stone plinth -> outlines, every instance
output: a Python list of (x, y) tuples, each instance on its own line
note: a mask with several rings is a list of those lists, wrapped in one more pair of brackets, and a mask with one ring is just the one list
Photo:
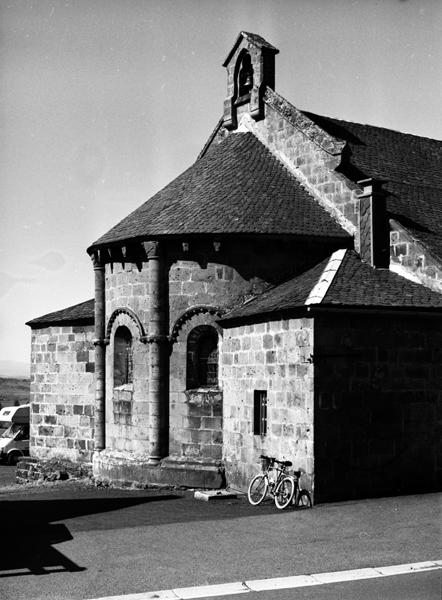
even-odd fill
[(225, 487), (224, 470), (220, 461), (210, 460), (199, 460), (191, 461), (183, 459), (170, 457), (162, 460), (158, 465), (152, 465), (147, 455), (137, 455), (125, 452), (118, 452), (106, 450), (99, 453), (95, 453), (93, 459), (93, 473), (97, 483), (121, 486), (135, 485), (139, 487), (147, 487), (159, 485), (167, 485), (175, 487), (180, 487), (214, 489)]

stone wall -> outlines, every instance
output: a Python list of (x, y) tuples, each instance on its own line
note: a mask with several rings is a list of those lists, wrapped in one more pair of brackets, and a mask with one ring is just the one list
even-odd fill
[(390, 253), (391, 269), (399, 272), (403, 275), (425, 285), (438, 292), (442, 292), (442, 264), (435, 258), (403, 228), (395, 221), (391, 219), (390, 224), (391, 229), (390, 234)]
[(184, 430), (188, 435), (187, 444), (185, 444), (182, 453), (185, 457), (215, 460), (221, 460), (222, 456), (222, 444), (223, 440), (222, 433), (222, 392), (219, 390), (190, 390), (185, 392), (186, 397), (187, 415), (185, 418)]
[(360, 187), (335, 170), (339, 165), (344, 144), (323, 132), (298, 110), (273, 91), (268, 89), (265, 98), (265, 119), (255, 122), (248, 114), (244, 114), (237, 130), (251, 131), (281, 160), (315, 198), (322, 207), (329, 212), (346, 231), (355, 236), (356, 249), (360, 248), (357, 233), (359, 205), (358, 195)]
[[(223, 375), (224, 419), (223, 430), (226, 477), (228, 485), (242, 489), (246, 489), (251, 477), (259, 471), (258, 456), (264, 454), (292, 461), (294, 469), (303, 469), (307, 474), (303, 479), (302, 485), (312, 490), (314, 468), (313, 449), (313, 367), (310, 358), (313, 353), (313, 319), (289, 319), (225, 329), (223, 343), (222, 371)], [(254, 390), (265, 390), (267, 394), (267, 435), (254, 435)]]
[(71, 325), (67, 326), (53, 326), (32, 330), (31, 373), (31, 455), (42, 459), (58, 457), (74, 461), (90, 461), (94, 448), (94, 348), (93, 343), (94, 329), (93, 325)]
[[(255, 122), (245, 108), (238, 129), (253, 132), (289, 169), (306, 188), (324, 209), (328, 211), (344, 229), (354, 236), (355, 250), (360, 251), (359, 210), (359, 186), (336, 170), (342, 161), (343, 142), (336, 140), (323, 131), (298, 110), (272, 90), (268, 89), (264, 98), (265, 104), (265, 119)], [(394, 270), (437, 291), (442, 291), (442, 265), (422, 244), (416, 241), (410, 233), (392, 219), (390, 225), (390, 262)], [(225, 137), (219, 132), (213, 142), (218, 143)]]
[(143, 262), (140, 269), (134, 264), (130, 262), (123, 263), (119, 262), (115, 262), (106, 264), (105, 278), (106, 298), (106, 323), (116, 309), (123, 307), (127, 307), (137, 314), (142, 323), (147, 323), (149, 318), (149, 308), (148, 304), (149, 288), (149, 274), (148, 263)]
[(342, 316), (335, 314), (315, 318), (314, 359), (315, 377), (315, 496), (317, 501), (419, 492), (440, 489), (442, 482), (442, 460), (438, 454), (442, 398), (441, 371), (442, 326), (440, 319), (428, 317), (364, 315)]
[[(222, 433), (218, 422), (222, 417), (220, 406), (213, 407), (214, 414), (201, 415), (200, 426), (190, 426), (199, 418), (187, 392), (186, 375), (187, 337), (195, 326), (213, 324), (228, 307), (236, 306), (274, 283), (291, 276), (318, 262), (330, 252), (331, 246), (318, 247), (304, 242), (305, 252), (301, 252), (299, 243), (269, 239), (263, 242), (233, 240), (221, 241), (217, 251), (212, 241), (191, 240), (185, 253), (180, 244), (168, 243), (166, 256), (168, 283), (169, 303), (163, 310), (168, 314), (169, 330), (172, 340), (170, 359), (169, 454), (184, 458), (202, 458), (206, 454), (208, 461), (220, 456)], [(106, 356), (106, 446), (109, 450), (146, 453), (149, 443), (148, 393), (149, 389), (149, 345), (141, 340), (149, 335), (149, 263), (145, 262), (138, 267), (133, 262), (106, 264), (106, 321), (108, 325)], [(122, 324), (131, 331), (133, 339), (134, 374), (133, 383), (116, 390), (113, 385), (113, 339), (116, 328)], [(201, 412), (212, 399), (200, 403)], [(207, 447), (209, 436), (214, 447), (209, 451)], [(221, 398), (221, 390), (216, 390), (216, 396)], [(213, 419), (209, 428), (209, 420), (202, 417)]]
[[(106, 348), (106, 448), (112, 451), (118, 451), (133, 452), (140, 455), (149, 455), (150, 450), (149, 431), (149, 346), (143, 340), (144, 329), (140, 331), (140, 326), (138, 321), (131, 312), (125, 312), (123, 310), (112, 316), (111, 326), (108, 320), (108, 328), (109, 342)], [(131, 382), (116, 386), (114, 384), (114, 335), (119, 326), (125, 327), (130, 331), (132, 339), (133, 374)], [(142, 301), (141, 297), (128, 296), (123, 299), (121, 293), (116, 297), (124, 305), (138, 306)], [(133, 290), (138, 284), (125, 283), (126, 289)], [(139, 308), (141, 316), (145, 315), (147, 309)], [(116, 277), (117, 284), (122, 277)], [(112, 296), (112, 287), (108, 291)], [(121, 271), (118, 275), (125, 275)]]
[(221, 241), (219, 251), (215, 253), (212, 242), (190, 242), (188, 253), (175, 254), (171, 248), (169, 275), (169, 319), (171, 329), (178, 318), (191, 306), (205, 305), (223, 307), (231, 307), (239, 305), (246, 299), (263, 291), (270, 285), (277, 284), (302, 272), (321, 261), (341, 245), (342, 241), (317, 244), (306, 242), (287, 241), (269, 238), (258, 242), (247, 239)]
[[(170, 400), (169, 423), (169, 451), (170, 455), (191, 460), (198, 459), (213, 462), (222, 458), (222, 419), (223, 413), (221, 388), (188, 390), (186, 383), (187, 342), (190, 332), (201, 325), (209, 325), (213, 327), (220, 333), (222, 332), (215, 322), (218, 317), (217, 313), (213, 313), (204, 310), (188, 316), (181, 324), (173, 345), (170, 361)], [(222, 346), (222, 340), (220, 336), (219, 341), (219, 351)]]

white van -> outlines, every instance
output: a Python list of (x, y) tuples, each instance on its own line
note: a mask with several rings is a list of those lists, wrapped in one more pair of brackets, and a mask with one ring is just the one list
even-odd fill
[(15, 465), (22, 456), (29, 456), (30, 404), (13, 407), (6, 407), (0, 410), (0, 424), (8, 426), (0, 437), (0, 462), (6, 462), (11, 465)]

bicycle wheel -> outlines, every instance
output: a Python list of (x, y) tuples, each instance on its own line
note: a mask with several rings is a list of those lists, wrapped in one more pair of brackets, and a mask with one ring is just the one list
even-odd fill
[(296, 506), (299, 509), (307, 509), (312, 507), (312, 501), (309, 493), (305, 490), (301, 490), (299, 494), (297, 499)]
[(295, 491), (295, 486), (294, 481), (292, 477), (287, 476), (281, 480), (276, 489), (274, 498), (276, 507), (281, 510), (287, 508), (292, 502)]
[(264, 475), (260, 474), (254, 477), (251, 481), (248, 488), (248, 494), (247, 492), (249, 502), (254, 506), (259, 505), (263, 501), (267, 494), (268, 488), (268, 480)]

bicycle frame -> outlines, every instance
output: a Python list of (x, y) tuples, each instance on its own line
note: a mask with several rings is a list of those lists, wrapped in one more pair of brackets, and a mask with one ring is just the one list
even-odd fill
[[(275, 465), (275, 459), (273, 459), (272, 463), (262, 472), (267, 479), (269, 487), (269, 492), (273, 495), (278, 485), (286, 475), (286, 467), (284, 466), (280, 467)], [(276, 472), (276, 478), (271, 476)]]
[(302, 471), (300, 470), (288, 473), (287, 468), (292, 466), (291, 461), (283, 461), (265, 455), (261, 455), (261, 473), (254, 476), (250, 482), (247, 494), (250, 503), (255, 506), (259, 504), (269, 495), (273, 497), (277, 508), (284, 509), (293, 504), (296, 506), (301, 505), (305, 508), (311, 507), (311, 499), (309, 493), (300, 487)]

